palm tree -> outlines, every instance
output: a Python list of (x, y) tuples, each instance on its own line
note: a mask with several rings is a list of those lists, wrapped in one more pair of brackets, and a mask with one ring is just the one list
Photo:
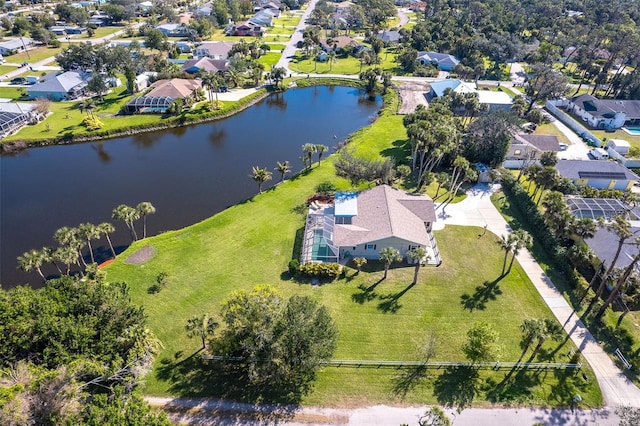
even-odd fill
[(29, 272), (35, 269), (40, 276), (46, 283), (46, 279), (42, 271), (41, 267), (45, 260), (42, 251), (32, 249), (17, 258), (18, 262), (18, 268), (26, 272)]
[(360, 273), (363, 265), (364, 265), (367, 263), (367, 259), (363, 257), (357, 257), (352, 259), (353, 262), (356, 267), (357, 271), (357, 273)]
[(520, 330), (522, 331), (522, 337), (520, 343), (520, 345), (523, 350), (517, 362), (520, 362), (531, 345), (532, 345), (534, 341), (538, 340), (542, 332), (541, 328), (541, 324), (540, 320), (530, 319), (524, 319), (520, 326)]
[(310, 168), (312, 164), (312, 155), (316, 152), (317, 146), (317, 145), (310, 143), (305, 143), (302, 147), (303, 152), (305, 153), (308, 159), (308, 161), (304, 163), (309, 165), (307, 166)]
[(207, 88), (209, 95), (210, 102), (213, 104), (213, 99), (214, 87), (215, 89), (215, 94), (216, 106), (218, 102), (218, 94), (217, 87), (218, 75), (214, 72), (209, 72), (202, 77), (202, 83), (203, 87)]
[[(618, 295), (623, 286), (624, 286), (635, 269), (636, 266), (640, 260), (640, 250), (632, 259), (631, 263), (625, 267), (623, 272), (618, 278), (615, 285), (606, 301), (600, 308), (596, 314), (596, 318), (600, 318)], [(636, 246), (640, 245), (640, 239), (636, 239)]]
[(504, 256), (502, 269), (501, 276), (505, 275), (506, 266), (507, 260), (509, 254), (512, 250), (515, 244), (515, 241), (512, 233), (508, 235), (501, 235), (499, 239), (496, 242), (502, 250), (505, 250), (505, 254)]
[(108, 243), (114, 258), (116, 257), (116, 254), (111, 241), (109, 234), (115, 232), (115, 228), (112, 224), (107, 222), (103, 222), (97, 226), (98, 231), (104, 235)]
[(89, 248), (91, 263), (95, 263), (95, 260), (92, 248), (91, 241), (92, 239), (96, 239), (100, 237), (100, 232), (94, 224), (88, 223), (83, 223), (78, 226), (78, 230), (79, 234), (85, 238), (87, 242)]
[(151, 214), (154, 214), (156, 211), (155, 207), (149, 202), (140, 202), (136, 207), (139, 216), (142, 216), (143, 220), (143, 239), (146, 238), (146, 217)]
[(126, 225), (129, 230), (132, 241), (137, 241), (137, 234), (134, 225), (134, 221), (140, 218), (138, 211), (134, 208), (123, 204), (121, 204), (112, 211), (112, 218), (116, 220), (120, 220), (124, 221)]
[(255, 166), (252, 169), (252, 175), (249, 176), (258, 183), (259, 193), (262, 193), (262, 187), (263, 183), (267, 181), (272, 179), (272, 173), (265, 168), (262, 168)]
[(415, 267), (414, 278), (412, 284), (413, 285), (417, 284), (418, 275), (423, 259), (428, 258), (427, 252), (425, 248), (421, 247), (417, 247), (407, 252), (408, 257), (415, 262)]
[(277, 162), (277, 167), (273, 170), (277, 170), (281, 175), (281, 183), (284, 181), (285, 175), (291, 171), (291, 169), (288, 161), (282, 162), (284, 163)]
[(320, 144), (316, 144), (315, 147), (315, 151), (317, 152), (318, 156), (319, 165), (320, 167), (321, 159), (321, 158), (324, 152), (325, 152), (329, 149), (328, 146)]
[(336, 53), (334, 50), (332, 50), (327, 54), (330, 67), (330, 73), (332, 70), (332, 65), (334, 61), (336, 61), (337, 54)]
[(62, 246), (66, 246), (75, 253), (75, 262), (81, 269), (80, 262), (86, 267), (86, 262), (85, 262), (81, 252), (84, 247), (84, 240), (80, 236), (79, 230), (76, 228), (69, 227), (63, 226), (65, 227), (60, 228), (54, 233), (54, 237)]
[(529, 249), (533, 243), (533, 239), (531, 235), (526, 231), (522, 229), (517, 229), (513, 234), (515, 243), (512, 249), (512, 256), (507, 272), (508, 275), (512, 268), (513, 263), (515, 258), (523, 247)]
[(539, 327), (539, 331), (537, 334), (537, 344), (532, 353), (529, 359), (534, 359), (537, 354), (546, 340), (550, 338), (556, 341), (560, 341), (563, 337), (562, 328), (555, 320), (549, 319), (539, 319), (538, 322), (540, 323)]
[(615, 267), (623, 246), (628, 239), (632, 237), (631, 225), (623, 215), (616, 215), (611, 223), (605, 223), (602, 219), (599, 223), (611, 232), (615, 233), (618, 238), (618, 246), (611, 262), (601, 279), (600, 284), (596, 292), (596, 295), (587, 308), (587, 312), (590, 311), (593, 306), (602, 296), (605, 287), (609, 278)]
[(202, 346), (200, 351), (206, 349), (206, 340), (207, 336), (213, 335), (215, 331), (218, 326), (214, 319), (207, 314), (203, 314), (202, 316), (195, 315), (187, 321), (185, 328), (187, 333), (187, 337), (190, 338), (198, 336), (201, 338)]
[(384, 267), (384, 274), (383, 279), (387, 278), (388, 271), (392, 263), (396, 262), (400, 262), (402, 259), (398, 250), (391, 247), (387, 247), (380, 250), (379, 256), (379, 260), (383, 263)]
[(56, 261), (57, 260), (54, 255), (54, 251), (52, 248), (48, 247), (43, 247), (41, 250), (43, 258), (43, 260), (47, 262), (51, 262), (56, 268), (61, 275), (62, 271)]
[(66, 265), (66, 274), (69, 275), (70, 271), (71, 264), (75, 263), (79, 266), (77, 253), (75, 249), (68, 245), (57, 247), (53, 253), (53, 257), (59, 261)]

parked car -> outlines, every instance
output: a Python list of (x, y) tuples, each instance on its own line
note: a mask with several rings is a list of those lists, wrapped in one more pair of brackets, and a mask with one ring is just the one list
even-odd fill
[(608, 152), (604, 149), (600, 148), (594, 148), (589, 151), (590, 156), (592, 157), (596, 160), (608, 160), (609, 156)]
[(11, 84), (19, 85), (23, 85), (27, 83), (27, 79), (23, 77), (16, 77), (11, 80)]
[(568, 149), (568, 145), (565, 143), (559, 143), (560, 150), (563, 151), (567, 150)]

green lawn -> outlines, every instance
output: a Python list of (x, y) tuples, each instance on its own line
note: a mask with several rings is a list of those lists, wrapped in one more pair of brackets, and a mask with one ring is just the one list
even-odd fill
[(6, 62), (20, 63), (27, 62), (31, 64), (38, 62), (49, 57), (54, 56), (62, 50), (63, 46), (57, 48), (47, 47), (39, 47), (28, 51), (5, 57)]
[(0, 75), (4, 76), (8, 72), (16, 70), (16, 68), (15, 66), (5, 65), (0, 65)]
[(295, 31), (295, 27), (290, 27), (275, 26), (267, 28), (266, 33), (269, 35), (292, 35)]
[[(100, 27), (94, 30), (94, 36), (90, 39), (94, 39), (103, 37), (125, 29), (125, 26), (108, 26), (106, 27)], [(79, 40), (88, 39), (87, 34), (83, 34), (78, 38)]]
[(331, 64), (328, 62), (315, 62), (310, 59), (300, 50), (298, 50), (290, 63), (290, 69), (297, 72), (306, 73), (329, 74), (343, 74), (350, 75), (359, 74), (361, 71), (371, 67), (378, 67), (396, 74), (399, 72), (398, 65), (395, 61), (395, 53), (387, 54), (383, 51), (380, 56), (382, 60), (382, 64), (373, 65), (369, 66), (365, 65), (361, 67), (360, 59), (351, 56), (347, 57), (338, 56), (337, 61)]
[(594, 135), (602, 140), (607, 139), (622, 139), (627, 141), (633, 146), (640, 148), (640, 136), (632, 135), (629, 134), (623, 130), (619, 129), (614, 132), (609, 132), (602, 130), (588, 130)]
[[(220, 302), (236, 289), (249, 289), (258, 283), (274, 284), (283, 295), (301, 294), (309, 296), (328, 306), (341, 332), (335, 358), (405, 360), (419, 359), (416, 347), (431, 331), (436, 334), (438, 343), (434, 360), (464, 361), (461, 349), (465, 332), (475, 321), (488, 320), (500, 331), (500, 343), (504, 345), (502, 360), (515, 362), (520, 354), (518, 325), (524, 317), (551, 318), (550, 312), (518, 265), (502, 281), (494, 282), (500, 272), (503, 255), (497, 248), (493, 234), (477, 237), (481, 229), (450, 226), (436, 234), (444, 262), (439, 268), (423, 268), (417, 286), (409, 286), (414, 268), (399, 265), (391, 270), (387, 280), (380, 281), (383, 273), (377, 262), (370, 262), (359, 276), (349, 272), (347, 277), (330, 284), (313, 287), (290, 280), (285, 272), (305, 220), (301, 205), (319, 182), (332, 181), (341, 189), (349, 188), (346, 181), (335, 177), (332, 156), (312, 170), (188, 228), (168, 232), (134, 244), (106, 269), (110, 280), (129, 282), (133, 300), (145, 307), (151, 328), (165, 345), (147, 382), (146, 392), (151, 394), (206, 395), (230, 398), (243, 396), (228, 394), (211, 379), (209, 370), (191, 369), (199, 342), (185, 338), (184, 325), (191, 315), (219, 311)], [(457, 402), (461, 389), (477, 389), (476, 403), (481, 405), (498, 401), (542, 405), (567, 405), (575, 393), (580, 393), (586, 406), (601, 405), (601, 397), (591, 370), (583, 369), (586, 380), (579, 375), (549, 372), (481, 372), (478, 380), (461, 379), (454, 370), (427, 370), (424, 376), (409, 377), (403, 370), (368, 368), (325, 368), (319, 374), (314, 391), (301, 401), (310, 405), (357, 406), (373, 404)], [(359, 155), (403, 157), (401, 117), (385, 115), (372, 125), (353, 136), (351, 146)], [(544, 359), (567, 361), (570, 343), (548, 343), (543, 347)], [(139, 266), (124, 263), (129, 254), (151, 244), (156, 252), (155, 258)], [(169, 273), (170, 285), (159, 294), (149, 294), (147, 290), (161, 271)], [(388, 109), (395, 112), (394, 103)]]
[(280, 14), (282, 15), (278, 18), (273, 19), (273, 25), (276, 26), (283, 26), (281, 25), (290, 26), (297, 26), (299, 23), (301, 18), (300, 15), (298, 15), (290, 13)]
[(267, 67), (267, 69), (273, 65), (277, 64), (281, 56), (281, 51), (276, 51), (278, 52), (269, 52), (261, 56), (261, 57), (256, 61), (263, 64)]
[(26, 89), (18, 87), (10, 87), (2, 86), (4, 87), (0, 87), (0, 98), (6, 98), (10, 99), (17, 100), (21, 99), (21, 92)]
[(285, 44), (271, 43), (271, 41), (268, 45), (270, 48), (272, 52), (278, 51), (278, 52), (284, 49), (285, 49), (286, 45)]
[(571, 143), (565, 134), (557, 128), (554, 124), (550, 123), (541, 124), (536, 127), (535, 134), (542, 135), (554, 135), (558, 138), (559, 142), (564, 143), (570, 145)]

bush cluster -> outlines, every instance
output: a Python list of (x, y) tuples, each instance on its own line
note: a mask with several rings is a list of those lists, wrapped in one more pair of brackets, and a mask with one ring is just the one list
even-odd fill
[(324, 278), (324, 277), (328, 278), (333, 279), (337, 278), (342, 272), (342, 265), (335, 263), (307, 263), (299, 267), (299, 272), (310, 277)]
[(333, 202), (334, 198), (332, 195), (326, 194), (317, 193), (312, 195), (307, 198), (306, 203), (307, 205), (311, 205), (314, 201), (316, 201), (323, 204), (329, 204)]
[(82, 121), (83, 125), (90, 131), (97, 130), (101, 129), (104, 125), (99, 119), (93, 116), (86, 116)]
[(567, 250), (553, 234), (546, 224), (543, 215), (529, 196), (526, 190), (520, 185), (515, 177), (509, 173), (505, 173), (502, 180), (504, 192), (512, 203), (520, 212), (534, 238), (543, 248), (546, 253), (551, 257), (555, 269), (563, 274), (567, 279), (573, 288), (579, 287), (583, 279), (579, 273), (577, 273), (568, 261), (567, 255)]

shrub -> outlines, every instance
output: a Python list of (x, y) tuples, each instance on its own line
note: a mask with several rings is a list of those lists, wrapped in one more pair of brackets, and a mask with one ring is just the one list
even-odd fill
[(93, 116), (87, 116), (82, 120), (82, 124), (90, 131), (97, 130), (101, 129), (104, 125), (99, 119)]
[(289, 273), (292, 275), (296, 275), (300, 270), (300, 263), (298, 259), (293, 259), (289, 262), (288, 269)]
[(333, 183), (328, 181), (324, 181), (317, 185), (315, 189), (317, 194), (329, 195), (333, 195), (336, 191), (336, 187)]
[(335, 263), (307, 263), (300, 266), (300, 272), (305, 275), (312, 277), (320, 278), (324, 277), (332, 279), (336, 278), (341, 274), (342, 270), (342, 265)]

